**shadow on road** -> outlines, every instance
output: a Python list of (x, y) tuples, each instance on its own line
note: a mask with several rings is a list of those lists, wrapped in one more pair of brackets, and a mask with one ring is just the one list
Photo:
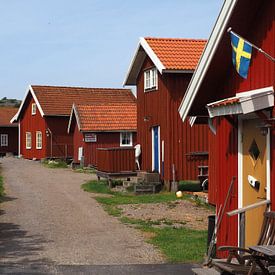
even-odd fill
[(37, 235), (28, 236), (26, 231), (21, 229), (20, 226), (12, 223), (0, 223), (0, 264), (10, 264), (8, 265), (17, 264), (54, 264), (47, 259), (41, 258), (39, 256), (39, 252), (44, 250), (43, 245), (49, 241), (44, 240), (41, 236)]

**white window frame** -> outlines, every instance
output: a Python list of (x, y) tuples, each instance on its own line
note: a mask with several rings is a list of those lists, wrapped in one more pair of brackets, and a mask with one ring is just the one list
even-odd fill
[(32, 136), (31, 132), (26, 132), (26, 149), (31, 149), (32, 147)]
[(1, 134), (1, 147), (8, 147), (8, 134)]
[(34, 115), (36, 114), (37, 107), (36, 103), (32, 103), (31, 108), (31, 114)]
[[(133, 135), (132, 132), (121, 132), (120, 135), (120, 146), (123, 147), (127, 147), (132, 146), (133, 142), (132, 143), (133, 139)], [(129, 144), (123, 144), (124, 136), (125, 134), (129, 134), (129, 139), (130, 137), (129, 141)]]
[(144, 73), (144, 92), (152, 91), (153, 90), (157, 90), (158, 86), (158, 73), (156, 68), (150, 68), (152, 69), (145, 70)]
[(40, 131), (36, 131), (36, 149), (42, 149), (42, 132)]

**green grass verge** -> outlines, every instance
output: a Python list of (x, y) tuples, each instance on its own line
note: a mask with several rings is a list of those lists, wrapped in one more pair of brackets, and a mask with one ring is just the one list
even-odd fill
[[(166, 220), (164, 221), (158, 221), (134, 219), (123, 216), (119, 205), (126, 204), (155, 203), (167, 203), (175, 201), (177, 199), (174, 193), (161, 193), (150, 195), (135, 195), (126, 193), (112, 192), (109, 188), (106, 181), (91, 181), (81, 186), (85, 191), (106, 194), (112, 194), (112, 197), (96, 197), (95, 199), (102, 204), (104, 208), (109, 214), (119, 218), (122, 223), (131, 225), (145, 232), (149, 232), (151, 237), (148, 240), (148, 242), (158, 247), (166, 257), (169, 262), (176, 263), (182, 262), (183, 263), (201, 263), (205, 254), (206, 248), (207, 231), (202, 231), (194, 230), (183, 227), (177, 228), (173, 227), (173, 221)], [(190, 196), (183, 196), (183, 199), (190, 199)], [(168, 225), (163, 227), (159, 225)]]
[(58, 160), (59, 159), (55, 160), (45, 160), (42, 162), (45, 167), (52, 168), (67, 168), (68, 166), (66, 162), (62, 160)]
[(202, 231), (194, 230), (182, 227), (183, 228), (173, 228), (170, 227), (161, 229), (157, 228), (152, 228), (148, 229), (156, 235), (148, 241), (152, 244), (158, 246), (165, 255), (170, 262), (176, 262), (195, 263), (202, 262), (206, 251), (206, 247), (207, 231)]

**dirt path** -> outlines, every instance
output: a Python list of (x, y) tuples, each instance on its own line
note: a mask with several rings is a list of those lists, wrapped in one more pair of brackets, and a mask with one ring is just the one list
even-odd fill
[(87, 174), (74, 173), (68, 169), (47, 169), (37, 162), (12, 158), (0, 159), (7, 197), (5, 202), (1, 204), (0, 221), (0, 264), (7, 263), (37, 263), (60, 264), (122, 264), (157, 263), (164, 262), (161, 254), (152, 246), (145, 242), (140, 232), (121, 224), (117, 219), (106, 214), (100, 205), (94, 200), (90, 194), (82, 191), (80, 185), (93, 177)]

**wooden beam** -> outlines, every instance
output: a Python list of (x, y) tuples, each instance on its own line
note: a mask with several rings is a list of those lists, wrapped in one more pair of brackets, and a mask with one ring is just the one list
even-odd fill
[(242, 208), (241, 208), (228, 212), (227, 213), (228, 216), (231, 216), (242, 213), (255, 208), (258, 208), (259, 206), (266, 205), (270, 204), (272, 202), (269, 200), (264, 200), (257, 202), (253, 204), (246, 206)]

